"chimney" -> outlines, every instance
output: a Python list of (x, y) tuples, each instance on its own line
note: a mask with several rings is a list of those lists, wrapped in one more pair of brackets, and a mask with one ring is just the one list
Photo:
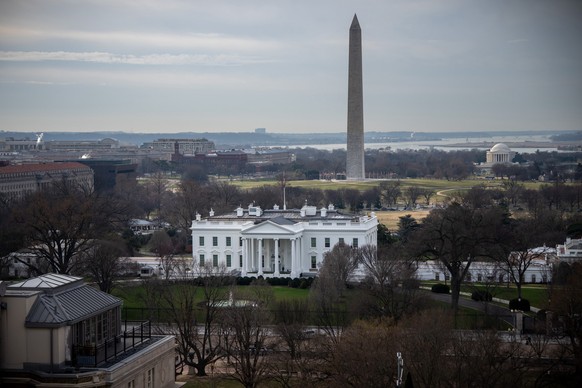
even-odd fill
[(210, 217), (213, 217), (215, 213), (214, 212), (214, 211), (211, 207), (209, 214)]
[(327, 213), (327, 209), (324, 207), (322, 207), (320, 211), (321, 215), (321, 217), (326, 217)]
[(244, 215), (244, 211), (243, 209), (239, 204), (239, 206), (236, 210), (237, 217), (242, 217)]
[(201, 216), (197, 211), (196, 216), (196, 221), (201, 221)]

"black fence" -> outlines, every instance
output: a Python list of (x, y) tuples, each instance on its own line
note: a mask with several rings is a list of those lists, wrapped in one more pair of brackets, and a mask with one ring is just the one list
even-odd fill
[[(124, 355), (125, 353), (134, 349), (151, 338), (151, 325), (150, 321), (135, 321), (125, 320), (125, 326), (126, 330), (121, 334), (114, 337), (99, 345), (75, 345), (73, 348), (73, 362), (74, 366), (79, 367), (83, 366), (88, 367), (95, 367), (115, 360)], [(127, 329), (128, 325), (132, 325), (131, 329)]]

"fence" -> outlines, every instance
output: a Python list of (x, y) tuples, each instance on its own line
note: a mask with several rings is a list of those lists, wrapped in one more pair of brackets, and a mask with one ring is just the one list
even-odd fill
[[(125, 329), (123, 333), (112, 338), (99, 345), (75, 345), (73, 348), (73, 364), (76, 366), (85, 366), (94, 367), (112, 361), (116, 359), (128, 351), (134, 349), (151, 338), (151, 325), (150, 321), (140, 322), (125, 320)], [(127, 330), (127, 325), (134, 323), (140, 323), (136, 326), (132, 326), (131, 330)]]

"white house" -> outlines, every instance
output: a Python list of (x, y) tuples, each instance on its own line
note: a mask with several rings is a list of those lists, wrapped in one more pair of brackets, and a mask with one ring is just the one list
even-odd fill
[(314, 206), (305, 205), (300, 209), (279, 209), (277, 205), (272, 209), (264, 210), (257, 206), (250, 205), (245, 209), (239, 206), (234, 212), (216, 216), (212, 210), (208, 218), (203, 219), (200, 215), (192, 222), (193, 252), (194, 264), (215, 266), (224, 265), (235, 273), (239, 273), (243, 276), (288, 277), (312, 276), (316, 274), (325, 252), (330, 251), (339, 241), (352, 246), (376, 245), (378, 220), (373, 212), (368, 216), (360, 216), (344, 214), (336, 210), (332, 205), (319, 209)]

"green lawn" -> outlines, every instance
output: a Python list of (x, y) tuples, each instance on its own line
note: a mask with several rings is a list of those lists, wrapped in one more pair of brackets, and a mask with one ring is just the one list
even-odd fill
[[(143, 308), (148, 307), (146, 303), (146, 292), (140, 281), (121, 284), (114, 288), (112, 294), (117, 297), (121, 298), (124, 302), (123, 306), (126, 308)], [(276, 301), (287, 299), (306, 299), (309, 293), (309, 289), (302, 289), (283, 286), (272, 286), (274, 297)], [(248, 290), (247, 286), (236, 286), (237, 289), (242, 290)], [(201, 301), (202, 299), (201, 289), (197, 289), (197, 293)], [(227, 289), (225, 287), (225, 294)]]
[[(469, 179), (457, 181), (450, 181), (442, 179), (406, 179), (399, 180), (403, 189), (412, 186), (432, 189), (436, 191), (447, 190), (466, 190), (477, 185), (484, 185), (487, 187), (501, 187), (504, 181), (499, 179), (494, 180), (476, 179)], [(379, 180), (353, 181), (334, 181), (312, 180), (295, 180), (287, 182), (288, 186), (307, 188), (316, 188), (324, 190), (335, 190), (345, 188), (351, 188), (359, 190), (365, 190), (379, 185), (383, 181)], [(245, 180), (243, 181), (231, 181), (230, 183), (241, 188), (246, 189), (272, 185), (273, 187), (279, 183), (275, 180)], [(538, 188), (542, 183), (536, 182), (519, 182), (527, 188)]]

